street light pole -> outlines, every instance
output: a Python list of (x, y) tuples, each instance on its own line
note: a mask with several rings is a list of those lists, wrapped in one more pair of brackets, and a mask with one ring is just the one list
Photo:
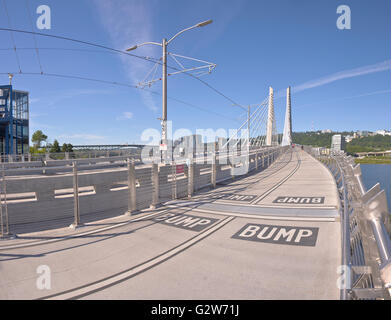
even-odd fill
[(168, 41), (165, 37), (161, 43), (153, 42), (146, 42), (138, 45), (134, 45), (125, 51), (131, 51), (136, 49), (141, 46), (146, 45), (155, 45), (162, 46), (163, 55), (162, 72), (162, 123), (161, 152), (161, 157), (162, 161), (167, 161), (167, 45), (178, 36), (184, 32), (198, 27), (203, 27), (213, 22), (210, 20), (206, 20), (208, 21), (201, 22), (195, 25), (188, 28), (184, 29), (176, 34), (170, 39)]
[(162, 75), (162, 142), (163, 146), (161, 154), (161, 159), (164, 161), (168, 160), (167, 159), (167, 124), (167, 41), (165, 37), (162, 42), (162, 49), (163, 53), (162, 60), (163, 58)]

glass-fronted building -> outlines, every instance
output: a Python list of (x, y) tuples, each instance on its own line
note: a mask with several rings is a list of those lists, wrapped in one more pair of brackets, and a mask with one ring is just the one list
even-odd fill
[(1, 155), (25, 154), (29, 152), (29, 96), (28, 92), (16, 90), (13, 90), (12, 85), (0, 86), (0, 151)]
[(345, 150), (345, 138), (341, 134), (337, 134), (332, 136), (331, 149), (331, 150), (336, 152), (340, 152)]

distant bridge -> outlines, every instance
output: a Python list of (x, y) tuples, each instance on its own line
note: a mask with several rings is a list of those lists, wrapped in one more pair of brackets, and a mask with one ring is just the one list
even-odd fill
[(136, 144), (110, 144), (108, 145), (77, 145), (73, 146), (73, 150), (120, 150), (138, 148), (142, 148), (146, 145)]
[(369, 156), (391, 156), (391, 150), (386, 150), (388, 151), (369, 152), (357, 152), (356, 155), (360, 157), (364, 156), (368, 157)]

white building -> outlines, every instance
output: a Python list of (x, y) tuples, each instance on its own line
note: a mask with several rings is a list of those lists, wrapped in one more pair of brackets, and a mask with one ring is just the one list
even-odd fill
[(354, 136), (348, 135), (346, 136), (345, 137), (345, 141), (348, 143), (354, 139)]
[(335, 152), (339, 152), (344, 151), (345, 147), (345, 138), (340, 134), (336, 134), (338, 135), (333, 135), (332, 138), (331, 146), (331, 150)]
[(375, 133), (379, 135), (380, 135), (387, 136), (385, 135), (391, 136), (391, 132), (387, 130), (377, 130)]

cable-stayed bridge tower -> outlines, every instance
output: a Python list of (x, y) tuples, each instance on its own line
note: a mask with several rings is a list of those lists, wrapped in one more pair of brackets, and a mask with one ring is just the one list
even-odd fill
[(269, 95), (268, 114), (267, 126), (266, 139), (266, 144), (267, 146), (271, 146), (273, 143), (273, 134), (275, 130), (274, 108), (273, 95), (273, 88), (271, 87), (269, 87)]
[(292, 126), (291, 107), (291, 91), (289, 86), (287, 89), (287, 95), (286, 110), (284, 128), (282, 141), (281, 145), (284, 146), (293, 144), (292, 143)]

